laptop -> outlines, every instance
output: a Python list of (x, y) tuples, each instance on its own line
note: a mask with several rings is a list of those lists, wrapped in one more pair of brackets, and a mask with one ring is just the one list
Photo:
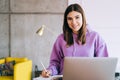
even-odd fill
[(63, 76), (63, 80), (115, 80), (115, 72), (118, 58), (117, 60), (117, 58), (107, 57), (96, 57), (92, 58), (88, 57), (65, 57), (64, 62)]

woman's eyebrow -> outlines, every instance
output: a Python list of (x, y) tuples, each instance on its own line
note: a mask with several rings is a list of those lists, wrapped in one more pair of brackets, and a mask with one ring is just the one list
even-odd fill
[(79, 15), (74, 16), (77, 17), (79, 17)]

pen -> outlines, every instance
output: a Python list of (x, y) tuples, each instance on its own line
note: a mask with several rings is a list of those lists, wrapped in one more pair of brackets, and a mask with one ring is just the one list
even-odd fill
[(45, 67), (41, 61), (41, 64), (43, 68), (45, 71), (46, 73), (47, 71)]

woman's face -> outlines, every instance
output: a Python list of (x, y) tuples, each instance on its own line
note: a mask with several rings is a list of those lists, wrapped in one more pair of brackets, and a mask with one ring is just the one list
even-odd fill
[(73, 33), (77, 34), (82, 25), (82, 17), (81, 13), (80, 13), (76, 11), (74, 11), (70, 12), (67, 16), (67, 22), (70, 28), (72, 29)]

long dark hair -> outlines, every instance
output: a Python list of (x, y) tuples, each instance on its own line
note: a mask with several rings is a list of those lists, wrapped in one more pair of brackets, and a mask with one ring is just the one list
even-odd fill
[(83, 22), (82, 26), (78, 32), (77, 37), (78, 43), (81, 43), (82, 45), (86, 43), (86, 20), (84, 12), (82, 8), (79, 4), (72, 4), (68, 6), (65, 12), (64, 16), (63, 29), (64, 39), (67, 43), (67, 46), (71, 46), (74, 42), (73, 40), (72, 29), (70, 29), (68, 24), (67, 21), (67, 15), (72, 11), (76, 11), (80, 13), (81, 13), (82, 17), (82, 22)]

